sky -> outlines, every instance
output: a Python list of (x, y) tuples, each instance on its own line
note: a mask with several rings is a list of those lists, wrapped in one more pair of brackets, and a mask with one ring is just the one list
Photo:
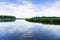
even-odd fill
[(18, 18), (28, 18), (38, 16), (38, 17), (45, 16), (56, 16), (60, 17), (60, 0), (0, 0), (0, 15), (9, 15), (16, 16)]

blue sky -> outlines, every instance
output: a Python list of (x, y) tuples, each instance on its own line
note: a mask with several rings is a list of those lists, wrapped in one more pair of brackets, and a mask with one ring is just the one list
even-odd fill
[(22, 1), (19, 1), (19, 2), (16, 0), (0, 0), (0, 2), (6, 2), (14, 4), (22, 4)]
[[(34, 4), (45, 4), (52, 3), (56, 1), (59, 1), (57, 0), (26, 0), (24, 1), (31, 2)], [(19, 1), (19, 0), (0, 0), (0, 2), (4, 2), (13, 3), (18, 4), (18, 1), (21, 3), (22, 3), (22, 0)]]
[(40, 16), (60, 16), (60, 0), (0, 0), (0, 15), (12, 15), (18, 17), (27, 17)]
[(30, 1), (34, 4), (45, 4), (52, 3), (58, 0), (27, 0)]
[(16, 3), (16, 0), (0, 0), (0, 2), (7, 2), (12, 3)]

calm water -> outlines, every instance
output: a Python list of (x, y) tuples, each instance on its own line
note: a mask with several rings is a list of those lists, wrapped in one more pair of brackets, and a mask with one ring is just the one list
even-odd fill
[(60, 25), (49, 25), (38, 23), (31, 23), (24, 20), (18, 20), (14, 22), (0, 22), (0, 40), (60, 40)]

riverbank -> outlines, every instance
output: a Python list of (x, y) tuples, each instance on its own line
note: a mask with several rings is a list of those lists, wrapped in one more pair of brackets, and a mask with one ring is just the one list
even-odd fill
[(0, 16), (0, 22), (4, 22), (8, 21), (6, 22), (11, 21), (15, 21), (16, 19), (16, 17), (12, 16)]
[(26, 21), (39, 23), (48, 24), (60, 24), (60, 17), (31, 17), (33, 18), (26, 19)]

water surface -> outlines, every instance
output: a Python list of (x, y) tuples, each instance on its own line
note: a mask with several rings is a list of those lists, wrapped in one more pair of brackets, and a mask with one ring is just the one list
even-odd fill
[(14, 22), (0, 22), (0, 40), (60, 40), (60, 25), (50, 25), (38, 23), (31, 23), (24, 20), (17, 20)]

